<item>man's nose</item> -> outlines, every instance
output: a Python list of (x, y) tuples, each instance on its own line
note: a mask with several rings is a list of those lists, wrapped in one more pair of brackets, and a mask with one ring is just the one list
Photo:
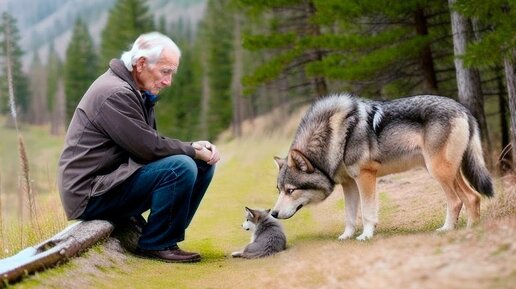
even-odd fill
[(165, 77), (162, 81), (163, 84), (167, 86), (170, 86), (172, 82), (172, 76), (167, 76), (169, 77)]

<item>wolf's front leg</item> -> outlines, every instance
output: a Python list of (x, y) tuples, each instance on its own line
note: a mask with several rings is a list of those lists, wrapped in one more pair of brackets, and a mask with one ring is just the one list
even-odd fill
[(356, 179), (359, 190), (361, 205), (362, 216), (363, 224), (363, 233), (355, 239), (359, 240), (367, 240), (372, 238), (374, 234), (375, 227), (378, 222), (378, 206), (376, 194), (376, 170), (366, 170), (362, 169), (360, 174)]
[(360, 198), (359, 191), (356, 182), (353, 180), (346, 184), (342, 184), (345, 200), (345, 229), (342, 235), (339, 236), (338, 240), (345, 240), (351, 238), (354, 234), (356, 230), (356, 222), (357, 214)]

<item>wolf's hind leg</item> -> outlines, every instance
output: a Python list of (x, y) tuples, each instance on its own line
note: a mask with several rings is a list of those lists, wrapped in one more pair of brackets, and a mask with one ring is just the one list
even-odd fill
[(232, 257), (239, 258), (237, 257), (242, 257), (242, 252), (238, 251), (234, 252), (230, 255), (232, 255)]
[(441, 156), (434, 156), (432, 157), (425, 157), (425, 161), (429, 172), (440, 184), (446, 196), (447, 206), (446, 217), (445, 222), (441, 228), (437, 229), (437, 231), (442, 232), (448, 231), (454, 229), (458, 219), (463, 203), (456, 190), (454, 183), (455, 177), (458, 171), (458, 167), (453, 165)]
[(358, 188), (356, 183), (353, 179), (346, 184), (342, 184), (345, 200), (345, 229), (343, 233), (337, 238), (340, 240), (345, 240), (351, 238), (354, 234), (356, 230), (356, 221), (359, 203), (360, 201), (360, 196)]
[(375, 228), (378, 222), (378, 205), (376, 193), (376, 171), (374, 170), (362, 169), (360, 174), (356, 180), (358, 185), (360, 198), (363, 224), (363, 232), (356, 239), (361, 241), (370, 239), (373, 237)]
[(460, 170), (454, 181), (455, 188), (459, 196), (463, 202), (466, 208), (468, 216), (468, 220), (467, 227), (470, 227), (479, 222), (480, 216), (480, 201), (481, 197), (479, 193), (472, 189), (470, 185), (465, 181), (463, 176)]

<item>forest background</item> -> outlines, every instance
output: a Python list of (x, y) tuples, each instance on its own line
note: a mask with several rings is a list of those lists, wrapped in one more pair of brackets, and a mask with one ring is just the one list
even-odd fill
[[(492, 171), (501, 173), (511, 171), (516, 140), (516, 80), (515, 75), (516, 21), (515, 0), (452, 0), (362, 1), (340, 0), (147, 0), (38, 0), (1, 0), (0, 5), (0, 120), (7, 129), (14, 128), (9, 106), (7, 67), (12, 68), (14, 94), (21, 128), (29, 124), (48, 128), (48, 132), (61, 139), (76, 105), (93, 80), (106, 70), (110, 59), (119, 57), (141, 33), (157, 30), (173, 38), (183, 51), (180, 69), (172, 87), (164, 91), (156, 108), (160, 133), (183, 140), (206, 139), (215, 141), (223, 131), (229, 130), (229, 138), (239, 138), (242, 134), (242, 124), (272, 111), (287, 115), (297, 108), (327, 95), (344, 92), (372, 99), (392, 99), (415, 94), (438, 94), (454, 98), (469, 107), (480, 123), (486, 158)], [(0, 193), (20, 195), (19, 167), (11, 166), (0, 171)], [(49, 176), (49, 184), (33, 183), (34, 191), (44, 194), (56, 194), (54, 181)], [(0, 219), (13, 212), (14, 202), (0, 202)], [(18, 203), (18, 216), (27, 210), (22, 197)], [(43, 173), (54, 175), (53, 165)], [(279, 119), (270, 130), (283, 124)], [(2, 151), (3, 161), (10, 158)]]

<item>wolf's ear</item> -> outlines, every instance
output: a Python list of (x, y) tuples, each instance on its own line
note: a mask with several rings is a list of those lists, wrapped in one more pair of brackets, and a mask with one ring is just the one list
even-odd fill
[(292, 149), (289, 153), (287, 162), (289, 167), (295, 167), (302, 171), (306, 173), (312, 173), (314, 172), (314, 168), (313, 166), (307, 158), (299, 151), (295, 149)]
[(279, 171), (283, 165), (285, 165), (287, 161), (286, 158), (281, 158), (277, 156), (274, 156), (274, 160), (278, 168)]
[(250, 218), (254, 218), (255, 216), (255, 215), (252, 209), (251, 209), (247, 207), (245, 207), (246, 212), (252, 217)]

